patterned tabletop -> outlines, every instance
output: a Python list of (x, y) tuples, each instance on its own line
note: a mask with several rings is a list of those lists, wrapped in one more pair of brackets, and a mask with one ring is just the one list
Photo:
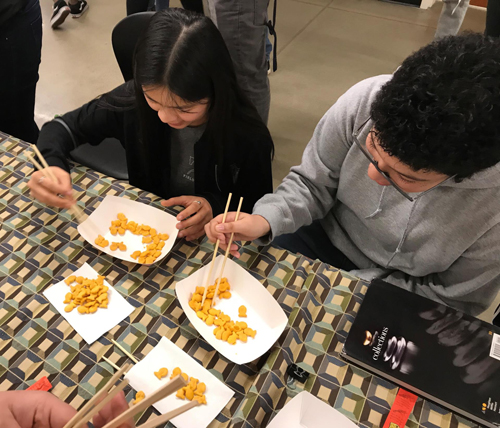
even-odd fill
[[(365, 283), (328, 265), (273, 247), (244, 246), (238, 262), (263, 284), (279, 303), (289, 318), (288, 326), (276, 344), (261, 359), (240, 367), (217, 353), (201, 337), (189, 322), (175, 296), (175, 284), (209, 262), (214, 247), (205, 240), (198, 242), (177, 241), (170, 254), (159, 263), (147, 266), (117, 260), (86, 243), (76, 230), (77, 224), (68, 212), (49, 208), (31, 199), (26, 183), (33, 170), (24, 152), (30, 145), (0, 133), (0, 390), (24, 390), (46, 375), (53, 386), (52, 392), (77, 409), (105, 384), (115, 370), (101, 358), (106, 357), (120, 366), (129, 359), (109, 341), (114, 338), (140, 361), (165, 335), (235, 391), (235, 395), (209, 427), (265, 427), (279, 410), (298, 393), (305, 390), (327, 402), (362, 427), (382, 427), (398, 390), (397, 386), (350, 364), (340, 358), (339, 353), (367, 288)], [(118, 290), (135, 309), (130, 316), (90, 346), (79, 336), (43, 295), (43, 291), (81, 266), (84, 262), (88, 263)], [(114, 195), (161, 207), (159, 198), (119, 180), (113, 179), (80, 166), (75, 166), (72, 171), (74, 187), (79, 194), (78, 203), (89, 215), (106, 195)], [(410, 428), (426, 427), (463, 428), (477, 425), (419, 397), (406, 426)], [(311, 374), (304, 385), (287, 378), (286, 369), (293, 361)], [(137, 421), (142, 423), (154, 415), (155, 411), (150, 407)], [(127, 400), (132, 400), (135, 391), (127, 389)]]

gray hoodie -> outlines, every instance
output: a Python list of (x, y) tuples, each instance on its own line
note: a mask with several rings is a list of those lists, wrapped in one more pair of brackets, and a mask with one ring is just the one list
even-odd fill
[[(333, 244), (361, 269), (350, 272), (364, 279), (380, 278), (411, 291), (475, 315), (480, 313), (489, 306), (500, 288), (500, 164), (476, 174), (471, 178), (458, 183), (450, 179), (411, 202), (390, 186), (380, 186), (366, 175), (369, 163), (353, 141), (353, 135), (370, 116), (370, 107), (379, 89), (392, 76), (386, 75), (368, 79), (359, 83), (347, 91), (330, 109), (318, 124), (311, 140), (306, 148), (300, 165), (293, 168), (273, 194), (268, 194), (258, 201), (253, 212), (266, 218), (271, 226), (270, 239), (279, 235), (292, 232), (319, 219)], [(371, 127), (368, 123), (358, 138), (363, 144)]]

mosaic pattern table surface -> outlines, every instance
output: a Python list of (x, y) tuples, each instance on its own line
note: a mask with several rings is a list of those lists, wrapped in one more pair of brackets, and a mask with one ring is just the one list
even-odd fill
[[(155, 346), (162, 336), (166, 336), (235, 391), (234, 397), (209, 427), (265, 427), (285, 404), (298, 393), (305, 390), (324, 400), (362, 427), (382, 427), (399, 387), (342, 360), (339, 353), (367, 288), (365, 283), (328, 265), (273, 247), (244, 246), (239, 263), (261, 282), (280, 304), (289, 318), (288, 326), (276, 344), (264, 356), (250, 364), (239, 366), (224, 358), (205, 342), (189, 322), (175, 296), (175, 284), (209, 262), (214, 247), (205, 240), (191, 243), (178, 241), (169, 255), (159, 263), (148, 267), (115, 259), (95, 249), (83, 240), (76, 230), (77, 224), (68, 212), (49, 208), (31, 199), (26, 183), (33, 170), (24, 152), (30, 145), (0, 133), (0, 390), (23, 390), (43, 376), (47, 376), (53, 386), (52, 392), (77, 409), (107, 382), (114, 369), (102, 360), (103, 355), (120, 366), (128, 359), (109, 339), (115, 339), (140, 360)], [(84, 263), (88, 263), (111, 283), (136, 309), (130, 316), (89, 347), (42, 294), (44, 290), (67, 276)], [(120, 181), (76, 165), (72, 171), (74, 187), (79, 193), (79, 204), (89, 215), (106, 195), (114, 195), (161, 207), (160, 198)], [(409, 428), (427, 427), (464, 428), (476, 425), (434, 404), (419, 398), (407, 424)], [(304, 385), (287, 379), (286, 369), (293, 361), (311, 374)], [(141, 423), (154, 416), (155, 411), (151, 408), (139, 417)], [(132, 400), (135, 391), (127, 389), (127, 399)]]

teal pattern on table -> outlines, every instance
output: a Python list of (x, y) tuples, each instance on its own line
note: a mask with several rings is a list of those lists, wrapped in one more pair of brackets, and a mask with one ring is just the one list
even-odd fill
[[(129, 360), (110, 340), (115, 340), (140, 360), (148, 354), (163, 336), (167, 337), (235, 391), (235, 395), (209, 427), (264, 428), (279, 410), (300, 391), (306, 390), (333, 406), (361, 427), (382, 427), (396, 396), (399, 387), (342, 360), (340, 352), (367, 288), (367, 284), (335, 268), (275, 247), (243, 246), (238, 263), (260, 281), (280, 304), (289, 318), (288, 326), (276, 344), (261, 359), (240, 367), (217, 353), (201, 337), (189, 322), (175, 296), (176, 283), (210, 262), (213, 246), (205, 240), (198, 242), (178, 241), (169, 255), (157, 264), (147, 266), (121, 261), (99, 251), (83, 240), (76, 230), (77, 222), (68, 212), (50, 208), (30, 198), (26, 183), (34, 170), (25, 155), (30, 145), (0, 133), (0, 390), (24, 390), (45, 375), (54, 386), (51, 392), (76, 408), (80, 407), (102, 387), (115, 371), (102, 357), (106, 357), (119, 366)], [(113, 285), (135, 309), (132, 314), (89, 347), (42, 294), (45, 289), (68, 276), (86, 261)], [(138, 201), (161, 209), (160, 198), (120, 181), (75, 164), (72, 170), (72, 178), (80, 207), (89, 215), (106, 195), (114, 195)], [(476, 425), (436, 405), (419, 398), (406, 426), (410, 428), (468, 428)], [(286, 369), (293, 361), (311, 374), (304, 385), (287, 379)], [(150, 408), (137, 418), (140, 424), (157, 414)], [(129, 402), (136, 392), (128, 388), (126, 394)]]

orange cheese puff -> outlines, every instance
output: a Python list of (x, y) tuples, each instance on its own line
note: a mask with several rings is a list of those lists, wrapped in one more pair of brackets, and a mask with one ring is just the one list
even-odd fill
[(195, 393), (195, 394), (200, 395), (204, 394), (206, 390), (206, 386), (205, 383), (201, 382), (199, 383), (198, 384)]
[(170, 378), (171, 379), (175, 378), (176, 376), (181, 374), (182, 372), (180, 368), (178, 367), (176, 367), (172, 372), (172, 374)]
[(124, 242), (120, 242), (118, 246), (121, 252), (122, 251), (126, 251), (127, 248), (125, 244), (122, 243)]
[(72, 275), (65, 280), (65, 281), (67, 285), (71, 284), (71, 283), (75, 282), (76, 278), (76, 276), (74, 275)]
[(142, 239), (142, 243), (147, 244), (151, 243), (153, 241), (151, 237), (149, 236), (144, 236)]
[(109, 229), (112, 235), (115, 236), (117, 235), (118, 231), (118, 230), (115, 226), (111, 226)]
[(194, 391), (190, 388), (186, 388), (185, 393), (186, 398), (190, 401), (192, 401), (194, 397)]
[(111, 251), (114, 251), (118, 249), (118, 244), (119, 243), (113, 242), (110, 247)]
[(246, 335), (251, 337), (254, 338), (256, 334), (256, 330), (252, 330), (251, 328), (246, 328), (244, 331), (244, 332)]
[(194, 398), (194, 400), (198, 401), (198, 403), (203, 404), (207, 404), (206, 398), (205, 395), (195, 395)]
[(247, 317), (247, 308), (243, 305), (241, 305), (238, 310), (239, 313), (238, 314), (239, 317)]
[(125, 234), (125, 230), (124, 228), (120, 226), (118, 229), (118, 233), (121, 235), (124, 235)]
[(157, 236), (157, 232), (156, 229), (152, 228), (150, 230), (150, 235), (153, 237)]
[(176, 394), (176, 397), (181, 399), (184, 400), (185, 398), (185, 388), (182, 388), (178, 390)]
[(145, 398), (145, 395), (143, 391), (139, 391), (136, 393), (135, 400), (134, 399), (133, 404), (136, 404), (141, 401)]
[(146, 259), (146, 263), (145, 261), (146, 264), (151, 264), (155, 262), (156, 258), (149, 256), (151, 257), (147, 257)]
[(140, 256), (141, 252), (139, 251), (134, 251), (131, 255), (131, 256), (133, 259), (137, 259)]

